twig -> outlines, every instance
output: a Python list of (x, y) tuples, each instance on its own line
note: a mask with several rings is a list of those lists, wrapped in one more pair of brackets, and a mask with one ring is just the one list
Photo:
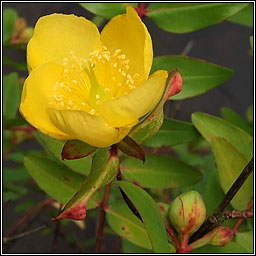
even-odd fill
[[(232, 227), (234, 233), (236, 234), (238, 231), (238, 230), (244, 219), (245, 218), (242, 218), (238, 219), (234, 226), (233, 225), (233, 229)], [(248, 213), (246, 214), (250, 213), (252, 214), (251, 210), (253, 206), (253, 200), (252, 198), (247, 207), (248, 212), (247, 210), (246, 212)]]
[(214, 211), (212, 215), (208, 217), (208, 218), (196, 233), (194, 233), (190, 240), (190, 242), (195, 242), (193, 241), (197, 240), (203, 236), (217, 226), (222, 222), (223, 222), (223, 214), (224, 210), (239, 190), (244, 183), (248, 177), (252, 172), (254, 167), (253, 162), (253, 157), (243, 170), (242, 172), (233, 184), (224, 197), (222, 201), (219, 205)]
[(253, 218), (253, 214), (252, 212), (247, 210), (248, 211), (241, 211), (243, 212), (234, 210), (232, 211), (224, 211), (224, 213), (223, 213), (225, 217), (225, 219), (238, 219)]
[(111, 183), (109, 183), (106, 188), (104, 197), (103, 201), (101, 205), (100, 220), (98, 230), (96, 235), (97, 241), (96, 239), (96, 244), (95, 253), (99, 253), (102, 239), (103, 237), (103, 232), (105, 220), (105, 210), (107, 207), (107, 206), (109, 195), (111, 188)]
[(194, 44), (194, 42), (195, 41), (192, 40), (188, 41), (188, 42), (183, 50), (180, 55), (185, 56), (189, 53), (192, 48)]
[[(52, 251), (55, 252), (57, 248), (57, 244), (59, 235), (60, 234), (61, 226), (61, 222), (59, 221), (57, 221), (55, 225), (56, 225), (55, 227), (52, 243)], [(62, 207), (61, 203), (58, 208), (59, 208), (58, 210), (60, 211)]]
[(4, 243), (8, 243), (9, 241), (16, 240), (16, 239), (24, 237), (39, 231), (47, 227), (45, 226), (47, 225), (42, 225), (42, 226), (35, 228), (29, 231), (24, 232), (20, 234), (10, 237), (4, 237), (3, 240)]

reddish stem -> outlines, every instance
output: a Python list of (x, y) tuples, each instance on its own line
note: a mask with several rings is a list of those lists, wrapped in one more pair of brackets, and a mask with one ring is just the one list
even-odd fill
[(180, 246), (178, 250), (179, 253), (183, 253), (187, 251), (186, 250), (188, 243), (189, 238), (188, 235), (183, 233), (184, 234), (181, 234)]
[(100, 221), (96, 236), (97, 238), (96, 244), (95, 253), (99, 253), (102, 239), (103, 238), (103, 234), (105, 219), (105, 211), (107, 207), (108, 200), (111, 188), (111, 183), (109, 183), (106, 188), (104, 197), (103, 201), (101, 205), (100, 220)]
[(136, 12), (137, 10), (138, 15), (141, 19), (142, 21), (146, 15), (147, 17), (147, 9), (145, 7), (145, 3), (141, 3), (139, 7), (135, 7)]
[(180, 249), (179, 248), (179, 242), (176, 235), (173, 230), (172, 227), (167, 224), (166, 225), (166, 229), (168, 233), (169, 233), (173, 240), (175, 245), (176, 250)]
[[(232, 229), (235, 234), (239, 231), (238, 230), (244, 219), (245, 218), (240, 218), (242, 219), (238, 219), (237, 221), (234, 225)], [(251, 199), (251, 200), (247, 206), (247, 210), (250, 211), (251, 211), (251, 210), (253, 206), (253, 199)]]

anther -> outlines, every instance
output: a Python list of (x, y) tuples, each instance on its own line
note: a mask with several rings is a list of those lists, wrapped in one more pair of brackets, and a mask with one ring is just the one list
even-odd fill
[(95, 113), (95, 109), (91, 109), (89, 113), (92, 115), (96, 114)]
[(113, 56), (117, 56), (121, 51), (121, 49), (116, 49)]
[(100, 97), (100, 95), (98, 94), (96, 94), (96, 99), (99, 99)]

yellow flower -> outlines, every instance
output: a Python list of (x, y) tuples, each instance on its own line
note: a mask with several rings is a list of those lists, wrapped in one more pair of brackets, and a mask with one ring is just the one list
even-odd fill
[(27, 121), (44, 133), (59, 139), (69, 140), (76, 139), (97, 147), (106, 147), (119, 142), (128, 134), (132, 127), (138, 123), (138, 119), (152, 110), (162, 97), (168, 72), (161, 70), (149, 76), (153, 58), (152, 41), (147, 29), (133, 8), (128, 5), (126, 14), (117, 16), (111, 19), (100, 34), (96, 26), (87, 19), (73, 15), (55, 14), (41, 17), (36, 24), (33, 36), (28, 44), (27, 53), (28, 68), (30, 73), (24, 84), (20, 109), (21, 113)]

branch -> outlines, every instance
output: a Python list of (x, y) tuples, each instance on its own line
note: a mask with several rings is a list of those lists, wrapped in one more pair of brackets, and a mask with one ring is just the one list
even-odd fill
[(208, 217), (208, 218), (196, 233), (194, 233), (189, 242), (193, 242), (197, 240), (206, 234), (226, 219), (223, 219), (223, 214), (225, 209), (230, 202), (239, 190), (253, 170), (254, 169), (253, 158), (252, 158), (249, 163), (245, 167), (240, 175), (233, 184), (224, 197), (222, 201), (219, 205), (214, 211), (212, 215)]
[[(239, 219), (238, 219), (233, 228), (232, 228), (234, 233), (236, 234), (238, 231), (238, 229), (242, 223), (244, 219), (243, 217)], [(253, 199), (251, 199), (251, 200), (247, 207), (247, 214), (251, 213), (253, 216), (253, 212), (252, 214), (251, 210), (253, 206)]]
[(109, 183), (106, 188), (104, 197), (103, 201), (101, 205), (100, 220), (99, 226), (98, 229), (96, 236), (97, 237), (96, 244), (95, 253), (99, 253), (102, 239), (103, 237), (103, 232), (105, 220), (105, 210), (107, 207), (107, 206), (109, 195), (111, 188), (111, 183)]
[(42, 225), (42, 226), (35, 228), (29, 231), (27, 231), (23, 233), (10, 237), (3, 237), (3, 241), (4, 243), (8, 243), (9, 241), (16, 240), (16, 239), (24, 237), (39, 231), (46, 228), (46, 225)]

